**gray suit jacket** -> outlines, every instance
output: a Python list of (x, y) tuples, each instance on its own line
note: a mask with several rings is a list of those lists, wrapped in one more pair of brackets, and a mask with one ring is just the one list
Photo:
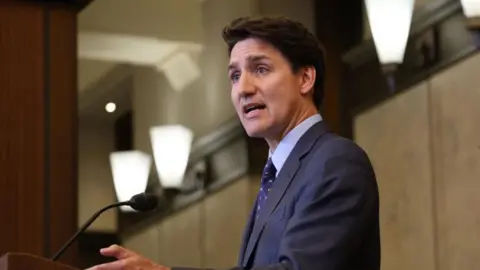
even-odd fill
[[(375, 175), (371, 164), (365, 152), (353, 142), (329, 132), (325, 124), (321, 122), (311, 127), (301, 138), (287, 159), (276, 180), (267, 200), (266, 209), (256, 221), (251, 214), (244, 233), (238, 265), (230, 270), (380, 270), (379, 202), (378, 191)], [(191, 268), (173, 267), (172, 270), (195, 270)]]

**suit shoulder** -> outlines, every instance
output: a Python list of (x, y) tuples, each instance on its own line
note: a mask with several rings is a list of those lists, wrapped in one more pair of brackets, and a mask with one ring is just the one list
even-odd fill
[(351, 140), (337, 135), (332, 133), (328, 133), (317, 141), (312, 150), (312, 154), (318, 158), (326, 159), (343, 157), (351, 159), (361, 159), (370, 162), (367, 155), (363, 148), (361, 148), (358, 144)]
[(327, 133), (318, 139), (310, 151), (304, 162), (305, 182), (310, 187), (316, 187), (323, 190), (325, 183), (334, 183), (338, 187), (342, 185), (349, 186), (353, 185), (361, 189), (376, 190), (376, 176), (372, 165), (366, 153), (358, 144), (351, 140), (332, 133)]

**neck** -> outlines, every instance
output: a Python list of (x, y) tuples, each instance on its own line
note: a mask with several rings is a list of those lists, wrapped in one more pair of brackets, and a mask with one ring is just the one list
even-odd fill
[(269, 146), (270, 150), (273, 152), (276, 148), (282, 139), (293, 129), (301, 123), (306, 119), (318, 113), (317, 109), (312, 105), (313, 106), (309, 106), (303, 110), (300, 110), (296, 113), (294, 113), (292, 118), (291, 118), (289, 123), (283, 128), (281, 132), (278, 132), (276, 136), (268, 137), (264, 138)]

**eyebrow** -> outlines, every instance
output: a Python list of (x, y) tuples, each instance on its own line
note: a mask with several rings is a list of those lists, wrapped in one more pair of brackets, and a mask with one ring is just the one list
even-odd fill
[[(252, 55), (247, 57), (247, 62), (258, 62), (262, 60), (269, 59), (269, 57), (265, 55)], [(229, 71), (237, 67), (239, 65), (235, 62), (234, 62), (228, 65), (228, 71)]]

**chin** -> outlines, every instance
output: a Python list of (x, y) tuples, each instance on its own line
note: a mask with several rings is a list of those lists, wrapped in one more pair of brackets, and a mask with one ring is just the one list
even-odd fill
[(248, 136), (254, 138), (264, 138), (266, 135), (268, 129), (266, 127), (259, 125), (251, 123), (244, 123), (243, 126)]
[(262, 133), (255, 130), (253, 130), (245, 129), (248, 136), (252, 138), (263, 138)]

